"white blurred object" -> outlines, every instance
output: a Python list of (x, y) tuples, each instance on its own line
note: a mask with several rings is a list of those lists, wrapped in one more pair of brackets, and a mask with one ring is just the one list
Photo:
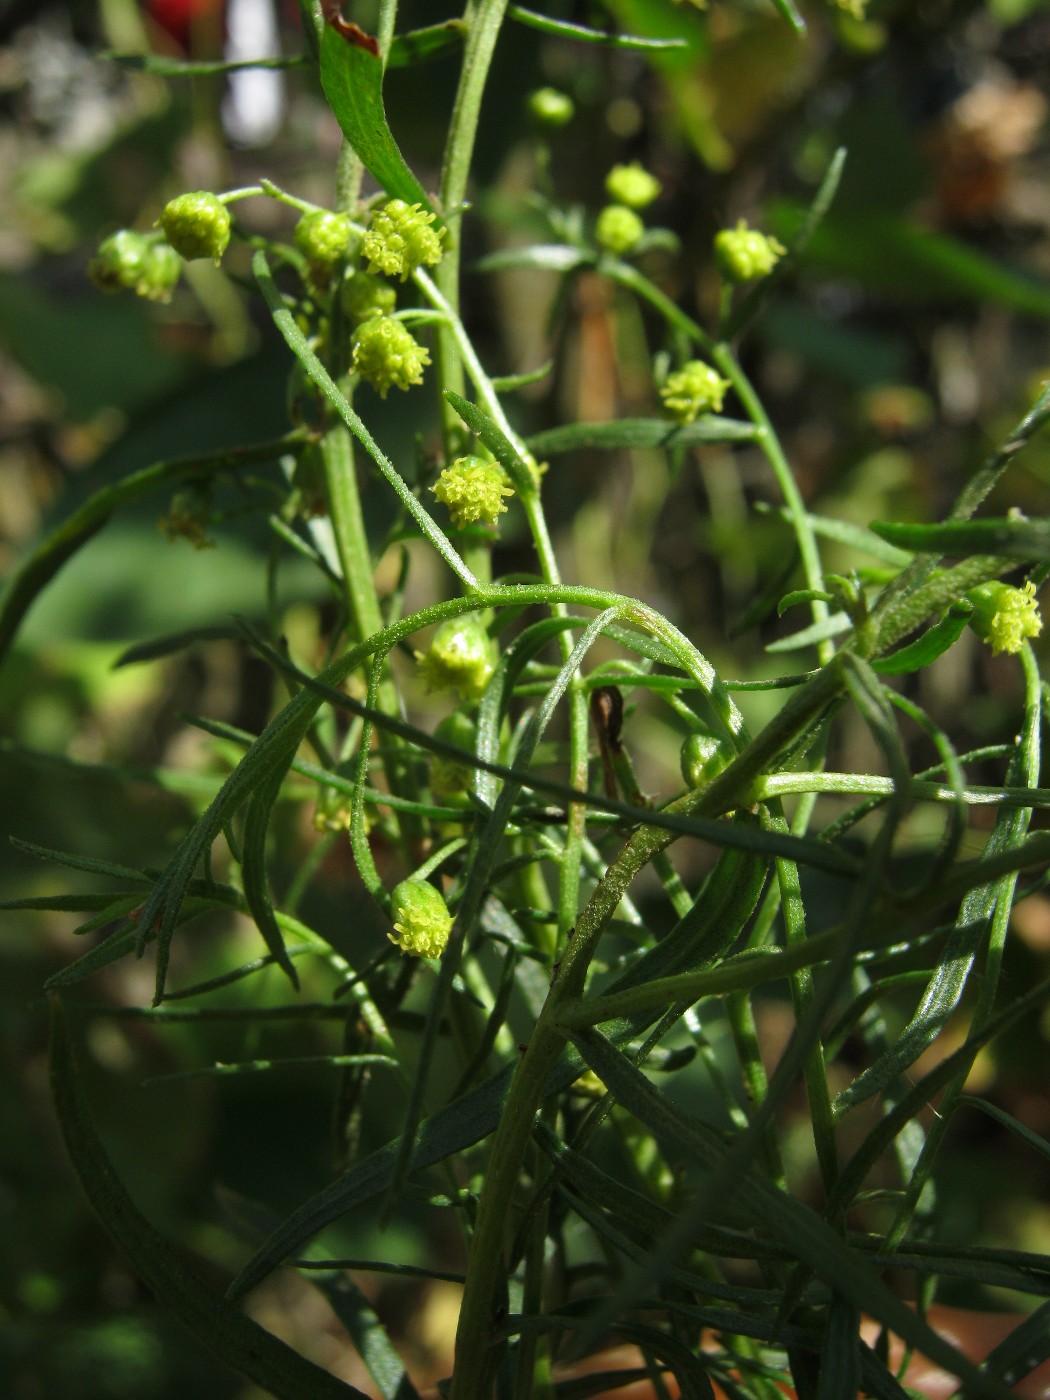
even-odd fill
[[(281, 124), (285, 108), (284, 76), (280, 71), (268, 69), (246, 69), (230, 73), (227, 78), (227, 89), (222, 106), (223, 125), (230, 140), (243, 147), (264, 146), (275, 135)], [(229, 0), (226, 12), (226, 40), (224, 56), (228, 63), (279, 56), (279, 39), (273, 0)]]

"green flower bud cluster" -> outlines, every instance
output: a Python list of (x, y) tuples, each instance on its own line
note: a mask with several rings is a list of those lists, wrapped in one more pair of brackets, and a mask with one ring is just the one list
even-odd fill
[(735, 229), (722, 230), (715, 236), (714, 247), (716, 261), (723, 277), (729, 282), (740, 283), (754, 280), (767, 276), (786, 252), (785, 247), (776, 239), (751, 229), (742, 218)]
[(438, 500), (447, 506), (454, 524), (460, 528), (472, 523), (494, 524), (499, 514), (507, 511), (503, 498), (515, 494), (500, 463), (471, 454), (458, 458), (442, 471), (437, 482), (431, 489)]
[(668, 412), (681, 423), (691, 423), (704, 414), (721, 410), (725, 393), (730, 387), (730, 382), (720, 376), (714, 368), (699, 360), (691, 360), (678, 371), (669, 375), (660, 390), (660, 395)]
[(661, 183), (637, 162), (627, 165), (617, 165), (608, 173), (605, 183), (606, 190), (613, 202), (601, 209), (595, 224), (595, 239), (599, 246), (616, 255), (626, 254), (639, 243), (645, 232), (645, 225), (636, 211), (646, 207), (661, 194)]
[(465, 702), (472, 703), (480, 699), (494, 671), (491, 642), (482, 624), (474, 616), (448, 620), (438, 627), (426, 652), (416, 654), (420, 676), (427, 688), (434, 691), (455, 690)]
[(967, 592), (966, 596), (975, 608), (969, 624), (978, 636), (991, 647), (993, 654), (1020, 652), (1026, 641), (1039, 635), (1042, 629), (1042, 617), (1035, 597), (1036, 589), (1031, 581), (1026, 582), (1023, 588), (1018, 588), (999, 581), (994, 581), (979, 586)]
[(350, 250), (353, 234), (350, 218), (345, 214), (318, 209), (304, 215), (297, 223), (293, 235), (295, 245), (307, 260), (315, 280), (326, 283), (333, 268)]
[(637, 161), (630, 164), (615, 165), (606, 177), (605, 188), (610, 198), (617, 203), (636, 210), (645, 208), (658, 198), (662, 191), (661, 183)]
[(443, 230), (432, 228), (436, 216), (418, 203), (410, 205), (402, 199), (392, 199), (374, 212), (362, 242), (361, 253), (368, 264), (368, 272), (399, 277), (404, 282), (417, 267), (437, 265), (443, 254)]
[(182, 259), (169, 244), (147, 235), (124, 229), (113, 233), (100, 244), (96, 257), (89, 262), (88, 271), (95, 284), (105, 291), (115, 291), (126, 288), (149, 300), (168, 302), (181, 273)]
[(393, 928), (388, 934), (389, 939), (406, 953), (425, 958), (438, 958), (446, 946), (453, 921), (443, 897), (438, 889), (425, 880), (409, 879), (397, 884), (392, 895)]
[(230, 241), (231, 217), (226, 206), (215, 194), (204, 191), (184, 193), (168, 202), (163, 211), (159, 222), (169, 243), (186, 260), (210, 258), (218, 265)]
[(407, 391), (410, 386), (422, 383), (424, 367), (430, 363), (429, 352), (417, 342), (405, 325), (393, 316), (373, 316), (359, 325), (353, 339), (352, 369), (370, 383), (384, 399), (391, 386)]
[(550, 86), (532, 91), (528, 98), (528, 108), (530, 116), (537, 126), (554, 130), (562, 128), (572, 120), (575, 114), (575, 108), (571, 98)]
[(353, 327), (371, 318), (391, 315), (395, 311), (397, 296), (395, 288), (382, 279), (362, 270), (357, 270), (343, 282), (340, 293), (341, 306), (344, 315)]

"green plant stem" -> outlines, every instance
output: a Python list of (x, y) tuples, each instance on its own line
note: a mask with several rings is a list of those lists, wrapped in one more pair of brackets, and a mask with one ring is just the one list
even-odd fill
[[(447, 303), (458, 312), (459, 301), (462, 205), (466, 195), (483, 94), (497, 38), (504, 19), (507, 0), (468, 0), (462, 21), (467, 30), (461, 73), (447, 137), (439, 193), (446, 230), (446, 252), (435, 272), (435, 281)], [(438, 381), (442, 388), (463, 392), (463, 372), (452, 335), (439, 327), (435, 358)], [(463, 437), (462, 425), (451, 406), (442, 399), (442, 420), (446, 457), (450, 460), (458, 453)]]

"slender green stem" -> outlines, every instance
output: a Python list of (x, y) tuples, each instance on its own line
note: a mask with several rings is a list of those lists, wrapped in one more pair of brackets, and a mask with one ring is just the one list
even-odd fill
[[(439, 194), (446, 225), (446, 252), (436, 271), (436, 283), (448, 304), (458, 311), (460, 277), (462, 204), (465, 200), (484, 91), (495, 46), (504, 18), (507, 0), (469, 0), (462, 19), (467, 31), (461, 74), (447, 136)], [(441, 388), (463, 391), (463, 372), (452, 335), (439, 329), (435, 362)], [(446, 455), (451, 460), (463, 439), (462, 425), (451, 406), (443, 400), (442, 413)]]

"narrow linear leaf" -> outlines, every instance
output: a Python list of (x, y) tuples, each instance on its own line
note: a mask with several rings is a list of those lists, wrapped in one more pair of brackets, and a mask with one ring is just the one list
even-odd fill
[(893, 544), (916, 552), (943, 554), (964, 557), (977, 554), (993, 554), (1020, 561), (1040, 560), (1050, 557), (1050, 518), (1032, 518), (1007, 517), (926, 525), (888, 522), (873, 522), (870, 528), (879, 537)]
[(527, 440), (528, 449), (540, 458), (582, 449), (610, 450), (644, 448), (682, 448), (718, 443), (754, 441), (762, 431), (749, 423), (714, 415), (707, 415), (690, 424), (682, 425), (663, 419), (630, 418), (607, 422), (567, 424), (535, 435)]
[(266, 865), (266, 848), (270, 817), (288, 769), (276, 765), (269, 776), (252, 794), (247, 807), (243, 831), (242, 864), (244, 894), (252, 915), (269, 951), (295, 989), (299, 989), (298, 975), (287, 953), (282, 935), (277, 923), (269, 892)]
[(684, 38), (664, 38), (633, 36), (598, 30), (583, 25), (555, 19), (535, 12), (516, 4), (510, 4), (507, 8), (508, 18), (552, 36), (629, 50), (678, 49), (688, 47), (688, 41)]
[(463, 46), (468, 26), (461, 19), (451, 19), (441, 23), (424, 27), (394, 36), (387, 58), (387, 68), (403, 68), (431, 61), (459, 51)]
[(482, 272), (502, 270), (512, 268), (524, 268), (552, 272), (567, 272), (581, 266), (593, 263), (593, 256), (583, 249), (568, 245), (533, 245), (523, 248), (508, 248), (487, 255), (473, 264), (477, 270)]
[(11, 837), (10, 842), (14, 848), (39, 859), (69, 868), (112, 878), (139, 885), (149, 885), (150, 878), (145, 872), (111, 862), (73, 853), (64, 852), (44, 847), (17, 837)]
[(96, 1214), (152, 1291), (204, 1345), (228, 1365), (280, 1400), (369, 1400), (358, 1390), (306, 1359), (214, 1293), (190, 1271), (184, 1258), (154, 1229), (136, 1207), (116, 1173), (91, 1122), (79, 1079), (66, 1013), (57, 997), (51, 999), (51, 1081), (55, 1106), (71, 1161)]
[(973, 605), (965, 598), (951, 606), (947, 615), (913, 642), (902, 647), (889, 655), (873, 661), (872, 666), (877, 673), (887, 675), (900, 675), (923, 669), (947, 651), (962, 635), (973, 613)]

